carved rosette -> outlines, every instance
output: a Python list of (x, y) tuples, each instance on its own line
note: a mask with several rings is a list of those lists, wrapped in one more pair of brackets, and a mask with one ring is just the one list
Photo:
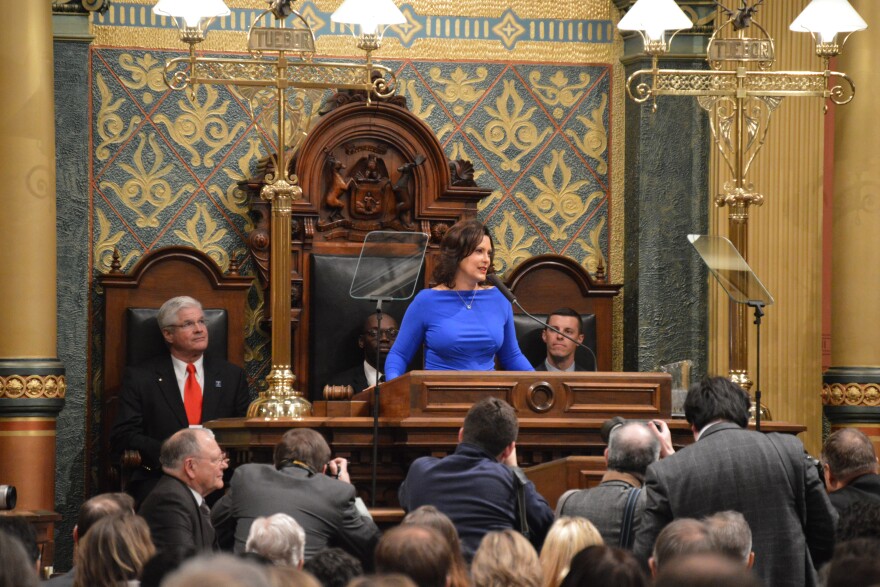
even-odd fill
[(21, 398), (32, 399), (64, 399), (66, 392), (66, 378), (62, 375), (22, 375), (14, 374), (6, 376), (0, 376), (0, 398), (17, 399)]
[(880, 383), (875, 382), (869, 383), (860, 383), (856, 382), (840, 383), (824, 383), (821, 395), (823, 406), (855, 406), (875, 407), (880, 406)]

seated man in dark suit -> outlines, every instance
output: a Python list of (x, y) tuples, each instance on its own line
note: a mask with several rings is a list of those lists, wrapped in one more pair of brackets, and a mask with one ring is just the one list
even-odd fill
[(140, 365), (129, 367), (125, 371), (116, 420), (111, 435), (112, 444), (118, 453), (128, 449), (140, 451), (142, 466), (132, 474), (127, 490), (140, 504), (160, 477), (159, 456), (161, 443), (178, 430), (218, 418), (246, 416), (250, 400), (247, 380), (241, 368), (228, 362), (207, 357), (208, 333), (201, 304), (191, 297), (181, 296), (167, 300), (159, 309), (157, 320), (170, 353), (158, 356)]
[(323, 437), (316, 431), (306, 428), (296, 428), (286, 432), (274, 449), (274, 465), (252, 463), (238, 466), (233, 474), (228, 493), (215, 504), (212, 515), (216, 527), (224, 535), (234, 532), (236, 552), (243, 552), (251, 525), (255, 518), (284, 513), (295, 519), (306, 533), (305, 556), (306, 561), (328, 546), (339, 546), (372, 567), (372, 553), (381, 533), (364, 508), (359, 512), (355, 489), (349, 478), (346, 460), (341, 458), (330, 460), (330, 449)]
[(825, 481), (831, 503), (839, 513), (853, 504), (867, 502), (880, 503), (880, 475), (878, 475), (878, 463), (873, 444), (869, 438), (859, 430), (854, 428), (843, 428), (832, 433), (824, 443), (822, 457)]
[(191, 547), (201, 550), (216, 550), (215, 532), (211, 522), (210, 511), (204, 498), (210, 493), (223, 487), (223, 472), (228, 466), (228, 459), (217, 443), (211, 430), (202, 428), (186, 428), (178, 431), (162, 444), (160, 458), (163, 475), (141, 506), (138, 512), (148, 523), (154, 544), (158, 550)]
[[(375, 385), (378, 371), (379, 376), (383, 376), (384, 362), (386, 357), (397, 336), (398, 330), (398, 323), (393, 317), (387, 314), (382, 314), (381, 325), (381, 331), (376, 327), (379, 322), (376, 314), (372, 313), (365, 320), (358, 341), (359, 348), (363, 350), (363, 362), (332, 377), (326, 384), (336, 386), (351, 386), (354, 393), (358, 393), (369, 387)], [(377, 367), (377, 350), (379, 362)]]
[[(578, 347), (576, 343), (549, 329), (545, 328), (542, 332), (542, 338), (547, 348), (547, 355), (545, 360), (534, 365), (535, 371), (585, 371), (592, 370), (575, 362), (575, 353)], [(582, 317), (574, 310), (566, 307), (555, 310), (548, 317), (547, 324), (564, 333), (579, 343), (583, 343), (584, 338)]]
[(487, 397), (474, 404), (468, 412), (459, 433), (459, 443), (454, 453), (443, 458), (421, 457), (413, 462), (399, 490), (399, 502), (407, 513), (423, 505), (432, 505), (451, 519), (461, 538), (463, 554), (468, 561), (472, 558), (485, 534), (491, 531), (509, 529), (521, 530), (521, 525), (517, 511), (517, 485), (522, 483), (526, 514), (532, 544), (539, 552), (548, 531), (554, 520), (554, 514), (545, 500), (517, 468), (515, 443), (518, 432), (518, 422), (515, 411), (509, 404), (495, 397)]

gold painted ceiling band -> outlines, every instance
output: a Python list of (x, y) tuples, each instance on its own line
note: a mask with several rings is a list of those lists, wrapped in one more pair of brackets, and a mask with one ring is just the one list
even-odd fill
[(55, 423), (56, 419), (55, 418), (45, 417), (0, 417), (0, 424), (7, 422), (34, 422), (38, 421)]
[(0, 437), (55, 437), (57, 434), (55, 430), (22, 430), (18, 431), (0, 431)]

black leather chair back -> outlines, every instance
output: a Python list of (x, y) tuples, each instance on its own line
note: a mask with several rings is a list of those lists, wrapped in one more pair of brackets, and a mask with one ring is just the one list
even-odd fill
[[(541, 336), (543, 326), (524, 314), (514, 314), (514, 321), (518, 341), (521, 350), (531, 364), (535, 365), (546, 360), (546, 347)], [(587, 346), (596, 352), (596, 322), (594, 313), (582, 315), (584, 327), (584, 337), (583, 344)], [(585, 349), (578, 347), (575, 356), (575, 362), (589, 370), (593, 370), (595, 365), (593, 357)], [(534, 314), (535, 317), (545, 322), (549, 319), (549, 315)]]
[[(126, 359), (126, 365), (135, 365), (160, 354), (168, 354), (168, 349), (159, 327), (157, 319), (158, 308), (127, 308), (126, 313), (127, 328)], [(227, 339), (228, 323), (226, 309), (203, 309), (208, 329), (209, 345), (205, 355), (212, 358), (227, 360)]]
[[(363, 353), (357, 344), (364, 320), (376, 310), (376, 301), (353, 299), (350, 295), (351, 284), (358, 264), (358, 256), (321, 255), (312, 254), (310, 325), (311, 329), (309, 397), (314, 400), (323, 399), (323, 388), (331, 376), (363, 362)], [(382, 311), (392, 316), (400, 323), (410, 300), (383, 302)], [(422, 288), (423, 279), (421, 273), (418, 279), (417, 291)], [(422, 365), (421, 357), (416, 357), (411, 365)]]

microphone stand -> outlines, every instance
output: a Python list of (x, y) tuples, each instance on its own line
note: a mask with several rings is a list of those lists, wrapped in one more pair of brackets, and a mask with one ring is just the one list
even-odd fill
[(756, 357), (755, 406), (755, 427), (756, 431), (760, 431), (761, 423), (761, 399), (760, 376), (760, 366), (761, 362), (760, 347), (760, 331), (761, 319), (764, 314), (764, 302), (757, 300), (750, 300), (746, 304), (754, 309), (754, 323), (756, 326)]
[(381, 321), (382, 323), (382, 300), (380, 297), (376, 302), (377, 333), (376, 342), (376, 355), (375, 359), (376, 381), (374, 386), (372, 415), (373, 421), (372, 456), (371, 479), (371, 507), (375, 507), (376, 501), (377, 471), (378, 446), (379, 406), (381, 377), (379, 371), (381, 350), (380, 343), (382, 336)]

